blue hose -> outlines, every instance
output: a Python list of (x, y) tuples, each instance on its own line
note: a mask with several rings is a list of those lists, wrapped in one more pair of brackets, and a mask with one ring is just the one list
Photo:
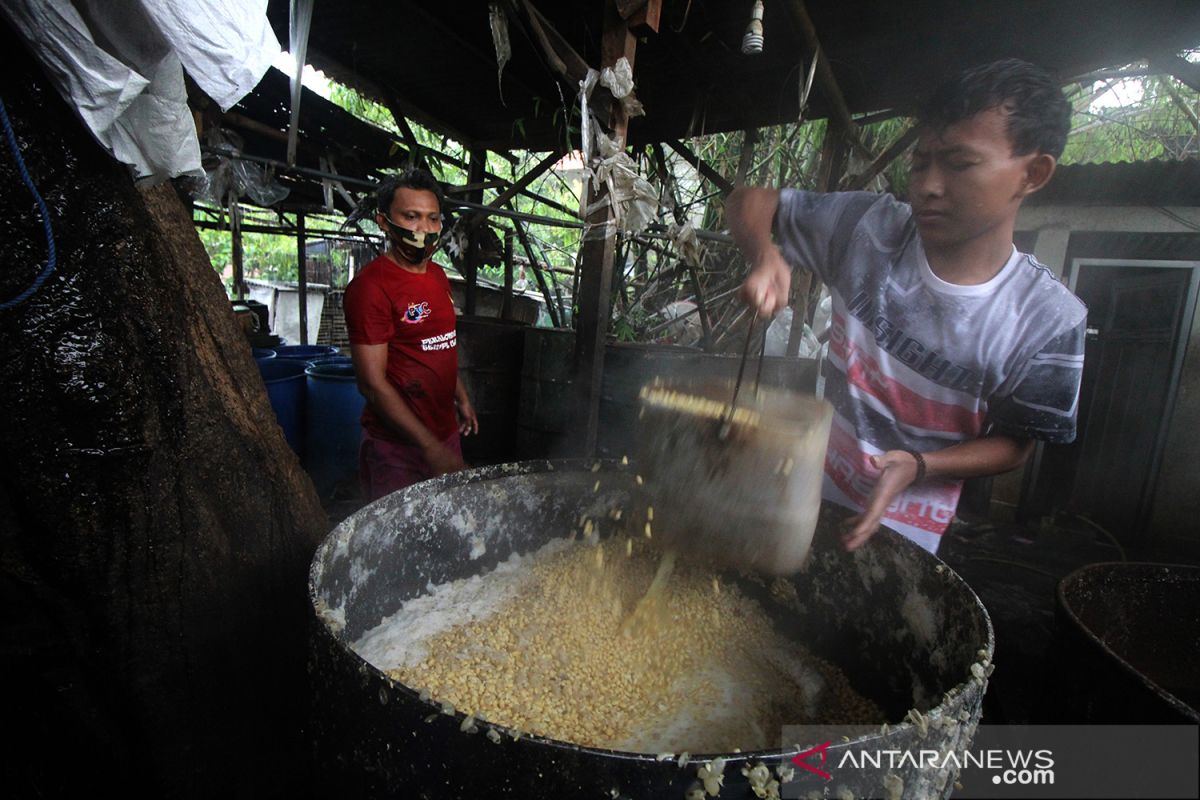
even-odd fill
[(48, 208), (36, 188), (24, 161), (2, 99), (0, 99), (0, 122), (3, 126), (6, 139), (24, 183), (34, 197), (41, 215), (46, 238), (48, 255), (46, 266), (28, 288), (14, 298), (0, 303), (0, 311), (10, 309), (22, 303), (35, 293), (56, 268), (56, 251)]

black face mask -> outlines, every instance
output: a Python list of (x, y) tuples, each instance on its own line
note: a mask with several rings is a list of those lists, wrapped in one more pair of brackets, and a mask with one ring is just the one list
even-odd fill
[(411, 263), (417, 264), (422, 263), (432, 255), (440, 238), (440, 232), (424, 232), (414, 231), (397, 225), (385, 216), (384, 219), (391, 234), (393, 244), (403, 257)]

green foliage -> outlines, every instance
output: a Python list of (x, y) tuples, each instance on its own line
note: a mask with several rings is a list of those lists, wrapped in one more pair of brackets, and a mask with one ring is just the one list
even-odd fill
[[(1145, 76), (1145, 66), (1133, 65), (1117, 72), (1133, 72), (1144, 90), (1141, 100), (1118, 108), (1093, 109), (1093, 102), (1109, 85), (1091, 80), (1066, 88), (1076, 114), (1062, 163), (1196, 157), (1200, 135), (1200, 97), (1169, 76)], [(621, 243), (614, 283), (613, 333), (621, 340), (638, 340), (661, 319), (658, 311), (672, 301), (691, 297), (694, 288), (669, 243)], [(824, 119), (761, 128), (744, 180), (749, 185), (817, 188), (822, 146), (830, 127)], [(641, 174), (660, 189), (659, 222), (673, 223), (675, 202), (694, 225), (714, 231), (724, 227), (722, 198), (712, 185), (668, 149), (665, 156), (675, 184), (675, 198), (668, 197), (647, 150), (635, 154)], [(523, 225), (538, 265), (564, 271), (544, 270), (553, 297), (556, 288), (570, 307), (572, 280), (581, 244), (580, 229), (525, 221)], [(580, 173), (559, 169), (547, 171), (510, 202), (521, 213), (577, 222), (582, 192)], [(295, 280), (295, 242), (289, 236), (245, 235), (246, 276)], [(446, 185), (465, 187), (471, 155), (462, 144), (408, 119), (412, 135), (429, 152), (429, 167)], [(512, 142), (521, 142), (533, 120), (549, 118), (567, 152), (579, 146), (579, 108), (562, 97), (534, 97), (530, 114), (511, 119)], [(738, 171), (746, 141), (741, 131), (695, 137), (687, 142), (700, 158), (722, 175), (732, 180)], [(347, 86), (332, 83), (331, 99), (349, 112), (392, 133), (402, 148), (400, 130), (390, 110)], [(719, 295), (740, 279), (737, 257), (730, 249), (709, 245), (709, 260), (699, 267), (700, 280), (708, 296)], [(517, 149), (506, 153), (486, 152), (487, 183), (518, 180), (545, 155)], [(893, 117), (860, 127), (861, 140), (871, 153), (881, 153), (913, 124), (908, 117)], [(898, 157), (865, 187), (904, 196), (908, 184), (909, 158)], [(201, 236), (217, 269), (230, 261), (228, 232), (202, 231)], [(465, 198), (493, 204), (503, 185), (473, 189)], [(516, 229), (514, 222), (497, 215), (488, 220), (501, 240)], [(860, 174), (868, 163), (852, 152), (842, 174)], [(503, 280), (502, 266), (482, 266), (482, 277), (500, 284)], [(345, 252), (332, 252), (334, 267), (345, 270)], [(519, 265), (525, 262), (526, 252), (518, 240), (513, 247)], [(525, 267), (530, 287), (537, 291), (533, 273)]]
[[(294, 282), (298, 279), (297, 246), (295, 238), (281, 235), (253, 233), (243, 233), (243, 268), (247, 278)], [(232, 293), (233, 258), (231, 233), (227, 230), (197, 229), (214, 268), (223, 278), (227, 292)]]
[[(1090, 107), (1097, 96), (1114, 85), (1116, 80), (1102, 81), (1069, 87), (1068, 94), (1075, 108), (1072, 131), (1061, 163), (1084, 163), (1193, 158), (1200, 154), (1198, 139), (1200, 132), (1200, 95), (1185, 85), (1166, 75), (1153, 75), (1135, 79), (1142, 89), (1142, 99), (1122, 106), (1094, 109)], [(1126, 71), (1135, 71), (1135, 67), (1125, 67)]]
[[(560, 268), (572, 269), (580, 236), (578, 231), (555, 226), (532, 223), (526, 226), (538, 261)], [(348, 111), (399, 136), (397, 122), (388, 109), (351, 88), (332, 82), (330, 99)], [(543, 154), (514, 149), (509, 158), (494, 152), (486, 152), (487, 172), (515, 181), (542, 158)], [(533, 181), (528, 190), (568, 209), (579, 208), (578, 192), (558, 174), (550, 172)], [(443, 153), (466, 165), (471, 157), (463, 145), (410, 120), (409, 126), (419, 144)], [(430, 170), (445, 184), (462, 186), (468, 182), (468, 170), (450, 161), (429, 157)], [(562, 219), (563, 212), (526, 195), (517, 195), (512, 204), (521, 212)], [(498, 267), (483, 267), (480, 272), (486, 279), (503, 282), (503, 270)], [(495, 216), (492, 221), (501, 237), (512, 228), (512, 222)], [(514, 137), (523, 137), (525, 120), (518, 118), (513, 121)], [(486, 189), (482, 200), (487, 203), (500, 192), (496, 189)], [(535, 117), (544, 111), (540, 98), (534, 98)], [(557, 283), (561, 276), (546, 272), (550, 284)], [(554, 119), (562, 117), (562, 108), (555, 108)], [(518, 257), (525, 258), (519, 244), (516, 249)]]

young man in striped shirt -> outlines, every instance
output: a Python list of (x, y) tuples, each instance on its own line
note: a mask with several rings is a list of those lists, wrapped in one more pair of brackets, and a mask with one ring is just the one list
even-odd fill
[(884, 523), (934, 553), (956, 509), (963, 478), (1001, 473), (1023, 465), (1035, 441), (1072, 442), (1082, 367), (1086, 309), (1049, 270), (1013, 246), (1013, 231), (1021, 201), (1048, 183), (1067, 140), (1071, 109), (1058, 85), (1042, 69), (1011, 59), (967, 71), (937, 90), (919, 117), (920, 136), (912, 157), (908, 204), (887, 195), (859, 192), (819, 194), (796, 190), (740, 189), (730, 196), (726, 214), (731, 233), (753, 266), (741, 290), (748, 304), (768, 317), (787, 304), (792, 266), (810, 269), (829, 287), (833, 304), (825, 394), (836, 410), (825, 467), (824, 498), (860, 512), (847, 523), (842, 542), (852, 551), (866, 542)]

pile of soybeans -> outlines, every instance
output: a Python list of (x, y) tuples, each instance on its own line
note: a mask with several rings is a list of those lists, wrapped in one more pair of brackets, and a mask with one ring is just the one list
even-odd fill
[[(520, 731), (591, 746), (650, 753), (707, 753), (780, 747), (783, 724), (878, 724), (883, 716), (874, 704), (855, 693), (840, 672), (776, 630), (762, 606), (708, 569), (663, 556), (648, 539), (614, 536), (602, 541), (554, 540), (531, 555), (510, 557), (490, 573), (432, 587), (366, 634), (353, 646), (365, 659), (433, 701), (483, 720)], [(646, 594), (657, 572), (656, 591)]]

